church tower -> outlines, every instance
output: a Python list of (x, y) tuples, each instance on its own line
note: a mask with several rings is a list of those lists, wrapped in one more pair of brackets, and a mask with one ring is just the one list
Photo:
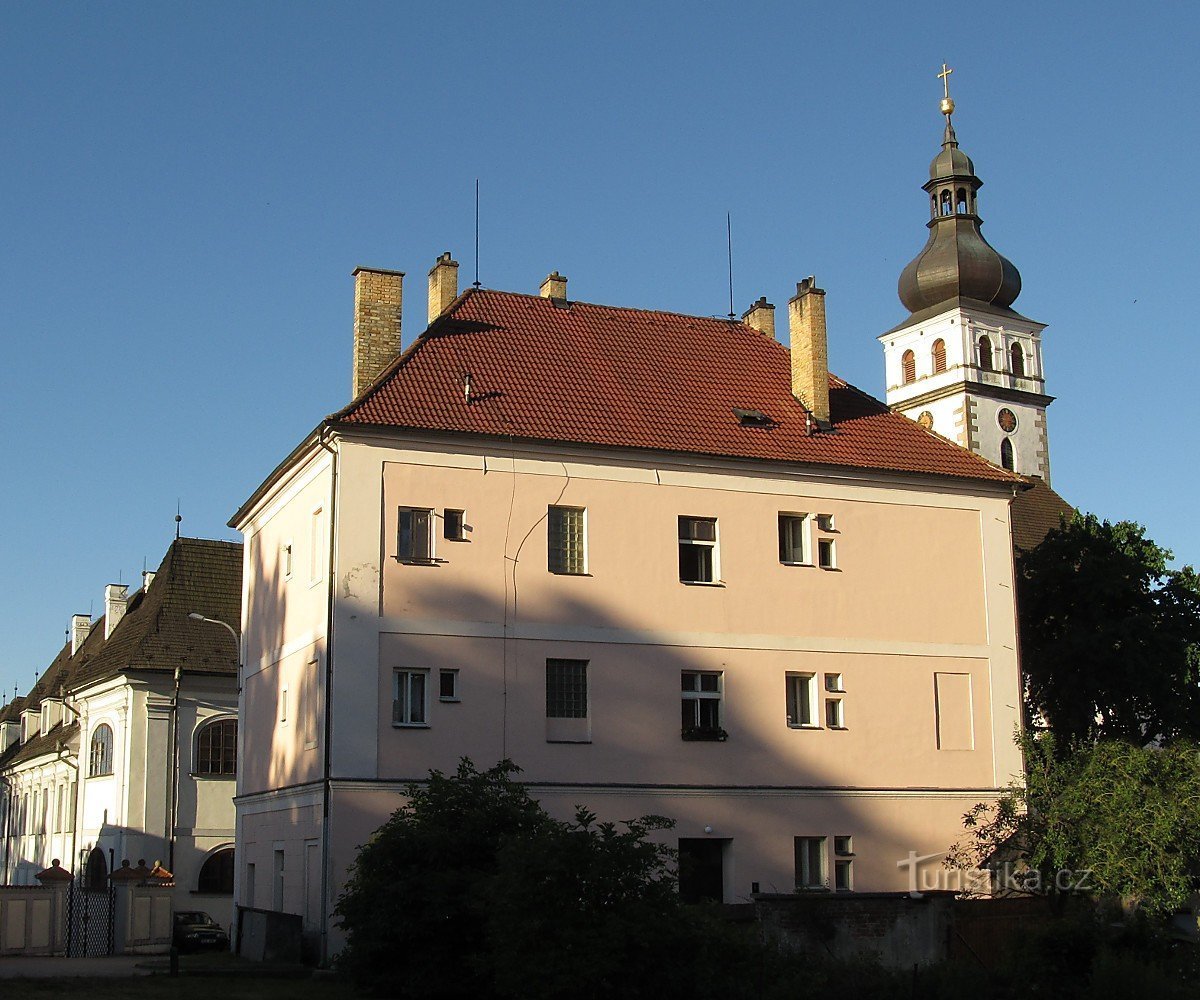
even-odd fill
[(884, 348), (888, 405), (939, 434), (1005, 468), (1051, 481), (1045, 408), (1053, 399), (1045, 393), (1041, 338), (1044, 326), (1011, 309), (1022, 287), (1017, 268), (988, 244), (980, 230), (977, 197), (981, 184), (970, 158), (960, 149), (951, 119), (955, 107), (947, 88), (950, 71), (944, 64), (940, 75), (946, 88), (940, 108), (946, 119), (941, 152), (932, 160), (926, 190), (930, 211), (928, 243), (899, 276), (898, 295), (911, 316), (879, 338)]

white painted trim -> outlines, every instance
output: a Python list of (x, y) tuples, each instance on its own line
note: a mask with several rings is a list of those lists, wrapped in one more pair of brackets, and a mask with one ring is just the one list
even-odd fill
[(380, 622), (379, 635), (414, 635), (566, 642), (714, 648), (736, 650), (766, 650), (771, 651), (938, 657), (988, 660), (993, 652), (988, 645), (907, 642), (832, 637), (626, 629), (558, 624), (521, 623), (508, 625), (507, 631), (500, 623), (442, 620), (424, 620), (389, 617)]

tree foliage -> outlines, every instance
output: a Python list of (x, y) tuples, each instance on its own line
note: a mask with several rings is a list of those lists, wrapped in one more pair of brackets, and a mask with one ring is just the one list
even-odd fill
[(437, 1000), (451, 997), (596, 1000), (603, 998), (729, 997), (743, 966), (760, 960), (758, 951), (723, 922), (678, 903), (672, 850), (649, 839), (654, 832), (674, 826), (669, 819), (650, 816), (620, 824), (600, 823), (584, 808), (568, 823), (551, 818), (516, 779), (518, 768), (507, 760), (481, 773), (465, 758), (454, 775), (432, 772), (427, 783), (407, 788), (407, 801), (360, 851), (335, 912), (348, 939), (339, 961), (359, 987), (379, 995)]
[(1027, 712), (1047, 723), (1064, 747), (1079, 739), (1120, 739), (1140, 745), (1200, 736), (1200, 579), (1189, 565), (1175, 571), (1168, 567), (1173, 555), (1146, 537), (1142, 526), (1129, 522), (1112, 523), (1078, 513), (1036, 547), (1018, 557), (1017, 570), (1022, 662), (1025, 676)]
[(1200, 858), (1200, 754), (1195, 746), (1181, 741), (1169, 747), (1138, 747), (1115, 740), (1061, 747), (1053, 733), (1021, 736), (1027, 769), (1025, 786), (1013, 786), (995, 804), (979, 804), (963, 819), (969, 836), (948, 854), (951, 865), (963, 868), (1016, 859), (1027, 868), (1013, 879), (1018, 887), (1058, 893), (1084, 891), (1135, 903), (1151, 914), (1165, 915), (1184, 904), (1195, 887), (1196, 860)]

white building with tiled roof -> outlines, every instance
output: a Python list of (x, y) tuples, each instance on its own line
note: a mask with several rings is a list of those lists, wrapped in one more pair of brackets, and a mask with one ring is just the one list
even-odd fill
[(233, 871), (233, 796), (237, 758), (237, 644), (225, 629), (189, 618), (191, 612), (237, 625), (240, 617), (241, 547), (237, 543), (181, 538), (173, 542), (157, 572), (146, 574), (143, 587), (130, 595), (127, 585), (106, 586), (104, 615), (94, 624), (87, 615), (73, 615), (69, 640), (29, 693), (0, 711), (0, 883), (34, 884), (34, 875), (56, 860), (88, 883), (99, 883), (124, 860), (159, 865), (176, 875), (176, 909), (210, 909), (216, 919), (228, 923)]

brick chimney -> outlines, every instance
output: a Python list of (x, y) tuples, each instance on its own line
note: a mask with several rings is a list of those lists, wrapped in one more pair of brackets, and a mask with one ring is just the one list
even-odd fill
[(561, 275), (555, 270), (546, 277), (541, 284), (539, 290), (539, 296), (562, 302), (567, 301), (567, 278)]
[(85, 641), (90, 633), (91, 627), (91, 620), (89, 615), (83, 614), (76, 614), (71, 617), (70, 635), (71, 639), (71, 656), (75, 654)]
[(431, 323), (445, 312), (458, 295), (458, 262), (453, 260), (450, 252), (446, 251), (438, 257), (428, 276), (428, 313), (427, 322)]
[(744, 323), (765, 335), (769, 338), (774, 339), (775, 329), (774, 305), (768, 303), (765, 296), (759, 298), (742, 317)]
[(105, 615), (105, 639), (108, 639), (123, 617), (126, 611), (128, 599), (128, 586), (119, 584), (110, 584), (105, 587), (104, 593)]
[(401, 352), (401, 317), (403, 272), (358, 267), (353, 273), (355, 281), (354, 347), (353, 356), (353, 397), (357, 398)]
[(790, 349), (792, 374), (792, 393), (810, 410), (819, 428), (828, 429), (830, 420), (825, 299), (825, 292), (816, 286), (814, 277), (810, 276), (797, 284), (797, 293), (789, 302)]

